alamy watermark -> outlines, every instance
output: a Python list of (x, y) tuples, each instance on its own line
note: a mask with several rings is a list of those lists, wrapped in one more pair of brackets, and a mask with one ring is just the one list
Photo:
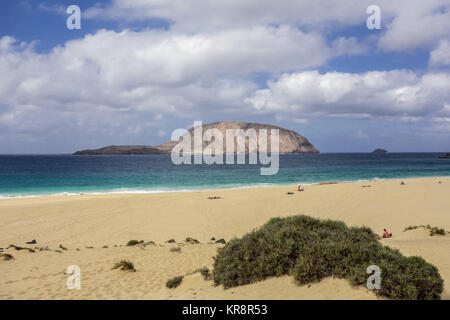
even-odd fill
[(71, 5), (67, 7), (66, 12), (69, 16), (66, 21), (66, 25), (67, 29), (71, 30), (76, 29), (81, 29), (81, 10), (79, 6), (77, 5)]
[(71, 290), (76, 289), (81, 289), (81, 270), (79, 266), (77, 265), (71, 265), (67, 267), (66, 274), (70, 274), (71, 275), (67, 278), (66, 285), (67, 289)]
[[(203, 130), (202, 121), (194, 121), (194, 127), (190, 132), (185, 129), (177, 129), (173, 131), (171, 138), (172, 142), (178, 140), (178, 143), (172, 148), (171, 157), (173, 163), (177, 165), (184, 164), (220, 164), (246, 164), (247, 154), (249, 164), (260, 164), (268, 167), (260, 167), (260, 175), (274, 175), (278, 173), (279, 167), (279, 129), (270, 129), (270, 136), (267, 129), (258, 129), (250, 128), (244, 131), (243, 129), (226, 129), (224, 138), (223, 132), (216, 128)], [(270, 150), (268, 147), (270, 143)]]
[(366, 19), (366, 25), (369, 30), (372, 30), (377, 29), (377, 30), (381, 29), (381, 10), (379, 6), (377, 5), (371, 5), (367, 7), (366, 12), (366, 13), (371, 15)]
[(376, 265), (371, 265), (367, 267), (366, 272), (371, 275), (369, 276), (367, 280), (366, 285), (369, 290), (372, 290), (377, 289), (377, 290), (381, 289), (381, 272), (380, 268)]

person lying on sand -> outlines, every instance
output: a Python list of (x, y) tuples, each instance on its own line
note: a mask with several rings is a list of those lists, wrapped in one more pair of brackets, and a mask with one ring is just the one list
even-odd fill
[(220, 199), (220, 197), (215, 196), (211, 197), (211, 196), (207, 198), (211, 200)]
[(388, 233), (386, 229), (384, 229), (384, 232), (382, 237), (384, 238), (388, 238), (392, 237), (392, 233)]

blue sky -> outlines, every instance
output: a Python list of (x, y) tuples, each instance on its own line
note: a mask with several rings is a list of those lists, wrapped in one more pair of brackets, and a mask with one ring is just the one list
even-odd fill
[[(377, 1), (381, 11), (381, 30), (368, 30), (366, 8), (373, 2), (357, 0), (336, 1), (306, 0), (259, 1), (155, 0), (89, 1), (62, 1), (2, 0), (0, 7), (0, 153), (69, 153), (76, 150), (114, 144), (158, 144), (169, 140), (173, 129), (192, 126), (194, 120), (211, 121), (232, 120), (270, 123), (294, 130), (305, 136), (322, 152), (367, 152), (379, 147), (398, 152), (418, 151), (441, 152), (450, 150), (450, 1)], [(66, 29), (66, 7), (76, 3), (81, 9), (81, 30)]]

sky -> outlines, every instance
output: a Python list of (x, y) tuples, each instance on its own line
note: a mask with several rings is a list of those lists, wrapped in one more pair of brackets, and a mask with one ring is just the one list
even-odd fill
[[(1, 0), (0, 8), (0, 154), (72, 153), (77, 150), (113, 145), (155, 145), (168, 141), (174, 129), (191, 127), (194, 121), (208, 122), (231, 120), (274, 124), (301, 133), (322, 152), (369, 152), (376, 148), (384, 148), (392, 152), (450, 152), (450, 0), (266, 0), (153, 0), (69, 1)], [(73, 4), (81, 8), (81, 29), (67, 29), (67, 7)], [(380, 8), (381, 18), (380, 29), (368, 29), (366, 22), (371, 15), (366, 8), (374, 4)]]

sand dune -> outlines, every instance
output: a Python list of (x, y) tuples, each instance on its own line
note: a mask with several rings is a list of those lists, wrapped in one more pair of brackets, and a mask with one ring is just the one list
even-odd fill
[[(47, 246), (54, 250), (61, 244), (69, 250), (26, 252), (6, 248), (3, 252), (11, 254), (16, 258), (7, 262), (0, 259), (0, 299), (376, 299), (374, 293), (362, 287), (352, 288), (346, 280), (329, 278), (310, 286), (296, 286), (291, 277), (276, 278), (249, 285), (226, 290), (212, 285), (212, 281), (205, 281), (199, 273), (192, 273), (198, 268), (212, 266), (213, 258), (221, 244), (210, 243), (210, 237), (229, 239), (240, 236), (262, 225), (272, 217), (304, 214), (320, 218), (330, 218), (344, 221), (349, 225), (368, 226), (380, 234), (385, 227), (394, 234), (394, 238), (380, 240), (386, 245), (397, 248), (405, 255), (418, 255), (437, 266), (445, 282), (443, 298), (450, 299), (450, 235), (430, 237), (428, 230), (420, 229), (402, 232), (407, 226), (429, 224), (450, 230), (450, 178), (405, 179), (406, 185), (400, 185), (400, 180), (378, 181), (307, 186), (304, 192), (297, 192), (295, 187), (270, 187), (178, 193), (134, 195), (129, 194), (62, 196), (0, 200), (0, 247), (4, 249), (11, 244), (30, 247)], [(81, 290), (66, 289), (66, 267), (77, 264), (81, 269)], [(127, 272), (111, 269), (114, 263), (125, 258), (134, 263), (137, 272)], [(178, 275), (187, 275), (178, 289), (165, 288), (166, 280)], [(157, 245), (143, 248), (124, 246), (131, 239), (154, 241)], [(187, 236), (197, 239), (202, 243), (191, 245), (182, 242)], [(210, 195), (221, 196), (219, 200), (207, 200)], [(179, 246), (182, 252), (171, 252), (170, 248)], [(32, 239), (37, 239), (37, 245), (25, 245)], [(173, 238), (180, 244), (169, 244), (165, 242)], [(294, 195), (286, 195), (286, 191), (293, 191)], [(372, 185), (368, 189), (362, 185)]]

